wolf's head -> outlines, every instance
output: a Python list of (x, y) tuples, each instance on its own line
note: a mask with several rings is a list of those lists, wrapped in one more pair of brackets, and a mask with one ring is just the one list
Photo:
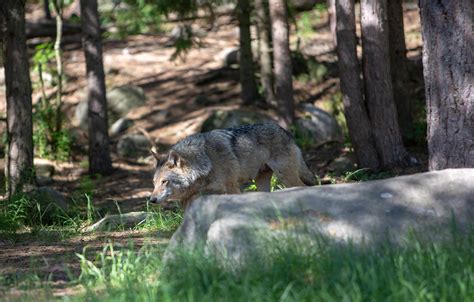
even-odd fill
[(156, 169), (153, 180), (154, 185), (154, 189), (150, 197), (150, 202), (155, 203), (162, 203), (171, 200), (178, 200), (191, 196), (195, 187), (196, 180), (202, 175), (202, 169), (197, 168), (187, 159), (186, 159), (175, 150), (171, 150), (166, 157), (161, 157), (153, 151), (151, 151), (156, 160)]

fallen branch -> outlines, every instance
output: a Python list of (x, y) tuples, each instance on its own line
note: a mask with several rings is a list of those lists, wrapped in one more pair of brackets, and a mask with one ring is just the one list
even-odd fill
[(83, 229), (82, 228), (82, 232), (86, 232), (105, 231), (117, 229), (119, 227), (127, 228), (131, 228), (139, 225), (144, 222), (153, 215), (153, 213), (145, 212), (141, 212), (132, 212), (124, 214), (114, 215), (110, 215), (106, 216), (97, 222), (90, 226)]
[[(40, 37), (55, 37), (57, 32), (56, 27), (56, 23), (53, 21), (42, 21), (40, 22), (26, 22), (26, 35), (27, 39), (35, 38)], [(72, 35), (81, 33), (81, 28), (79, 25), (63, 23), (62, 28), (62, 33), (65, 35)]]

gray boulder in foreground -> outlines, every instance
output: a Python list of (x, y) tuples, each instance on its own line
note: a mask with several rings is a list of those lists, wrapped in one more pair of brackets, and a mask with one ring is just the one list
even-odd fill
[(343, 184), (287, 189), (272, 193), (249, 193), (238, 195), (215, 195), (205, 196), (196, 200), (187, 211), (183, 223), (171, 239), (165, 258), (170, 257), (178, 250), (193, 249), (204, 246), (205, 251), (216, 251), (230, 260), (242, 261), (262, 242), (261, 234), (277, 239), (278, 244), (284, 244), (284, 234), (292, 233), (302, 238), (308, 238), (309, 245), (313, 233), (321, 234), (338, 242), (348, 240), (357, 243), (371, 243), (386, 239), (388, 235), (397, 242), (402, 242), (411, 231), (435, 240), (449, 234), (455, 221), (458, 228), (465, 229), (472, 226), (474, 215), (474, 169), (451, 169), (440, 171), (417, 174), (361, 183)]

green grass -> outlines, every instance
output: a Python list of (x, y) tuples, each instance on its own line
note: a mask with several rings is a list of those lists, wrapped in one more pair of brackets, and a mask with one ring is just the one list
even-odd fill
[[(434, 243), (411, 236), (404, 245), (396, 245), (388, 241), (376, 246), (358, 246), (348, 243), (338, 243), (313, 234), (311, 239), (291, 236), (275, 239), (262, 238), (256, 251), (246, 264), (237, 269), (231, 269), (227, 262), (223, 263), (217, 256), (204, 253), (202, 249), (176, 251), (167, 263), (163, 263), (163, 246), (148, 245), (138, 249), (131, 243), (125, 246), (106, 244), (101, 252), (95, 254), (84, 249), (71, 264), (80, 265), (81, 271), (80, 276), (71, 276), (69, 286), (81, 286), (86, 290), (76, 296), (68, 297), (67, 301), (262, 301), (472, 301), (474, 297), (474, 232), (462, 235), (453, 230), (452, 236), (441, 243)], [(14, 287), (24, 290), (20, 300), (31, 301), (36, 299), (27, 293), (36, 290), (47, 299), (51, 298), (52, 290), (47, 284), (48, 278), (36, 276), (33, 272), (18, 279), (6, 279), (0, 276), (0, 298), (3, 290)], [(149, 229), (161, 229), (172, 230), (180, 221), (180, 215), (163, 214), (154, 220), (147, 221)]]
[(164, 265), (161, 260), (162, 253), (149, 246), (136, 252), (131, 249), (116, 251), (109, 245), (95, 261), (88, 261), (83, 255), (79, 255), (82, 271), (78, 282), (87, 288), (86, 294), (77, 300), (100, 301), (270, 301), (472, 301), (474, 297), (474, 235), (468, 236), (455, 236), (443, 243), (435, 244), (413, 239), (402, 247), (388, 242), (376, 247), (363, 248), (348, 244), (337, 244), (321, 238), (312, 246), (307, 243), (290, 239), (283, 245), (276, 242), (268, 242), (263, 250), (259, 253), (245, 266), (237, 272), (222, 267), (216, 258), (198, 251), (180, 251), (173, 260)]
[[(207, 253), (201, 248), (193, 250), (176, 250), (169, 262), (163, 263), (164, 244), (147, 245), (138, 249), (131, 241), (125, 245), (107, 243), (99, 253), (88, 249), (75, 255), (69, 255), (66, 265), (80, 267), (80, 275), (69, 274), (67, 287), (82, 287), (83, 291), (62, 299), (70, 301), (282, 301), (474, 301), (474, 230), (468, 234), (461, 234), (453, 228), (451, 236), (438, 244), (411, 235), (404, 245), (396, 245), (388, 241), (376, 246), (359, 246), (349, 243), (334, 242), (318, 235), (262, 237), (255, 251), (245, 264), (237, 268), (230, 265), (217, 256)], [(35, 273), (39, 258), (32, 258), (30, 271), (26, 274), (10, 276), (0, 275), (0, 300), (28, 301), (53, 299), (54, 285), (49, 281), (55, 279), (53, 274)], [(55, 224), (30, 227), (27, 239), (56, 242), (80, 234), (72, 223), (65, 223), (71, 219), (60, 215)], [(165, 212), (148, 207), (154, 215), (135, 228), (150, 231), (168, 239), (182, 222), (183, 216), (181, 212)], [(29, 211), (35, 211), (36, 206), (25, 196), (20, 196), (8, 207), (1, 210), (0, 224), (5, 217), (18, 224), (29, 222)], [(86, 196), (82, 205), (85, 211), (78, 216), (77, 224), (90, 223), (90, 219), (97, 219), (92, 200)], [(386, 176), (370, 173), (361, 169), (344, 175), (348, 181), (360, 181)], [(19, 289), (20, 295), (11, 296), (11, 288)], [(279, 186), (277, 179), (272, 178), (272, 189)], [(21, 241), (22, 236), (17, 229), (15, 238)], [(84, 184), (84, 192), (89, 191)]]

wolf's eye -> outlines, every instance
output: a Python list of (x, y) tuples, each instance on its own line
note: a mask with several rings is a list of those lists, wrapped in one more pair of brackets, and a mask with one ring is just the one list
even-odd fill
[(161, 184), (164, 185), (168, 184), (169, 181), (167, 180), (162, 180)]

